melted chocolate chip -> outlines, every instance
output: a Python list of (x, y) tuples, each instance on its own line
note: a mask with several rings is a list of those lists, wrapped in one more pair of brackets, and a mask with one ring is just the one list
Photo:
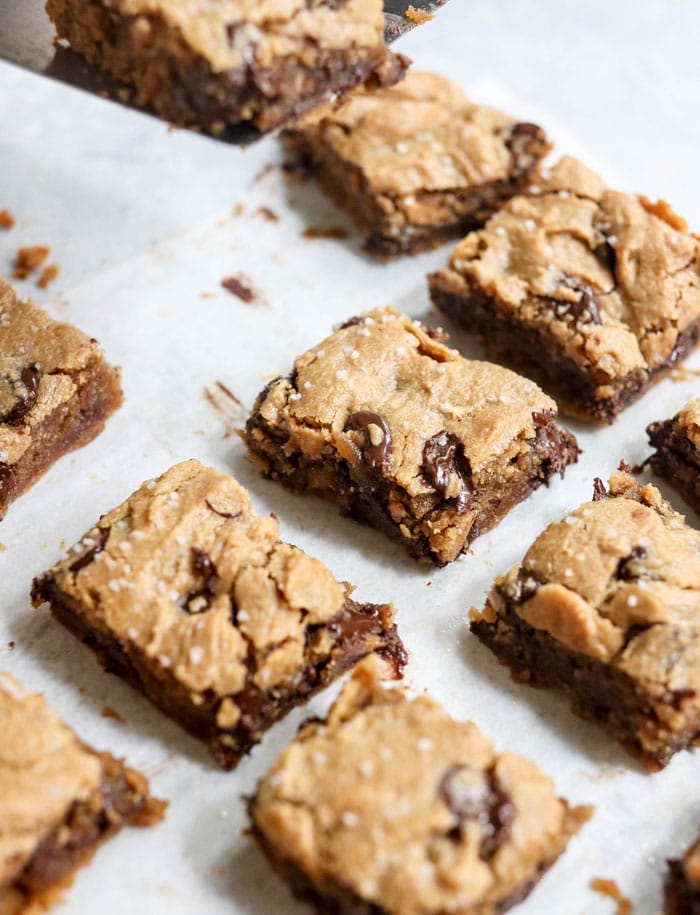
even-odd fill
[(520, 573), (520, 576), (513, 582), (504, 587), (504, 592), (512, 603), (520, 604), (524, 603), (533, 596), (541, 585), (533, 576), (525, 573)]
[(570, 315), (574, 320), (598, 325), (602, 324), (600, 309), (600, 303), (593, 288), (582, 279), (567, 273), (562, 273), (560, 285), (580, 293), (578, 301), (571, 301), (555, 297), (542, 297), (544, 302), (558, 313)]
[(459, 511), (464, 511), (474, 490), (471, 480), (471, 468), (460, 440), (452, 433), (442, 431), (424, 443), (422, 472), (428, 482), (446, 498), (452, 478), (456, 475), (460, 482), (460, 490), (456, 498), (456, 504)]
[(482, 828), (482, 838), (480, 852), (482, 858), (490, 858), (509, 836), (511, 825), (515, 818), (516, 812), (512, 797), (503, 790), (493, 772), (488, 772), (484, 778), (465, 767), (455, 766), (450, 767), (441, 780), (438, 788), (439, 796), (458, 821), (459, 827), (465, 820), (476, 820)]
[(224, 512), (217, 509), (212, 505), (208, 499), (205, 499), (205, 503), (210, 510), (221, 517), (231, 519), (239, 517), (243, 513), (240, 511), (234, 513)]
[(594, 478), (593, 491), (593, 501), (601, 501), (610, 497), (604, 483), (600, 477)]
[(536, 411), (532, 413), (533, 420), (537, 428), (547, 426), (553, 418), (557, 416), (556, 410), (552, 409), (541, 411)]
[(616, 277), (617, 255), (616, 250), (610, 242), (606, 239), (604, 242), (597, 246), (594, 252), (599, 261), (612, 273), (613, 277)]
[(630, 581), (638, 579), (640, 577), (634, 567), (635, 562), (645, 559), (648, 554), (646, 548), (640, 545), (636, 545), (632, 549), (627, 557), (624, 557), (619, 561), (616, 572), (616, 576), (618, 580)]
[[(363, 435), (365, 443), (361, 451), (363, 462), (373, 471), (380, 471), (389, 466), (391, 461), (392, 439), (390, 428), (385, 418), (374, 412), (365, 410), (352, 414), (347, 420), (346, 429), (360, 431)], [(373, 438), (377, 439), (376, 443)]]
[(29, 411), (30, 412), (37, 400), (40, 377), (38, 367), (35, 365), (23, 368), (20, 374), (20, 378), (25, 390), (25, 394), (4, 417), (0, 418), (0, 422), (12, 426), (16, 426), (21, 425)]
[(192, 561), (194, 572), (202, 576), (203, 580), (202, 587), (192, 590), (185, 595), (182, 602), (182, 607), (188, 614), (195, 614), (202, 613), (209, 609), (215, 596), (215, 590), (212, 583), (217, 576), (216, 568), (209, 554), (197, 548), (192, 548)]
[(235, 696), (235, 702), (240, 711), (240, 716), (234, 728), (235, 732), (243, 732), (253, 739), (257, 740), (269, 721), (275, 716), (276, 704), (273, 698), (256, 686), (250, 673), (248, 673), (244, 690)]
[(520, 122), (512, 125), (506, 144), (511, 151), (514, 168), (519, 171), (527, 171), (531, 169), (537, 160), (538, 154), (544, 142), (544, 134), (541, 128), (534, 124), (526, 122)]
[(425, 334), (435, 341), (442, 342), (449, 339), (449, 334), (440, 327), (435, 327), (431, 325), (422, 324), (421, 328)]
[[(540, 449), (545, 451), (547, 456), (543, 458), (546, 476), (557, 473), (563, 478), (568, 462), (568, 456), (567, 449), (562, 441), (561, 431), (552, 423), (548, 421), (542, 425), (538, 424), (535, 418), (536, 427), (535, 440)], [(540, 416), (545, 416), (544, 411)]]
[(353, 316), (338, 326), (338, 331), (349, 327), (363, 324), (367, 320), (361, 316)]
[(72, 563), (68, 568), (68, 572), (78, 573), (84, 568), (91, 564), (97, 555), (102, 552), (109, 536), (110, 528), (103, 528), (98, 531), (95, 543), (81, 556)]
[(207, 581), (217, 574), (216, 569), (212, 560), (208, 553), (197, 548), (192, 548), (193, 560), (193, 566), (195, 571), (203, 576)]

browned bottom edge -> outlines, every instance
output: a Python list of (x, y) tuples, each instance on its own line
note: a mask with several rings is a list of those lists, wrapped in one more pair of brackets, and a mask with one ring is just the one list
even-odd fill
[(102, 782), (99, 789), (84, 801), (74, 803), (61, 822), (47, 834), (21, 872), (9, 886), (0, 890), (0, 911), (5, 915), (19, 915), (27, 909), (36, 911), (57, 901), (63, 891), (70, 886), (75, 870), (88, 863), (99, 847), (125, 825), (148, 826), (154, 825), (163, 819), (166, 803), (149, 796), (147, 779), (106, 753), (98, 754), (102, 767)]
[(533, 379), (556, 398), (562, 413), (584, 420), (610, 424), (616, 420), (620, 412), (636, 401), (674, 366), (688, 356), (700, 339), (700, 320), (695, 321), (680, 333), (671, 357), (651, 372), (635, 371), (610, 384), (614, 394), (605, 398), (596, 397), (597, 383), (561, 351), (557, 342), (542, 328), (529, 327), (519, 322), (499, 306), (498, 301), (480, 289), (471, 289), (463, 295), (441, 288), (438, 272), (429, 277), (431, 297), (434, 305), (446, 315), (460, 323), (480, 340), (490, 358), (501, 362)]
[(119, 382), (119, 372), (98, 357), (84, 371), (84, 377), (74, 397), (67, 403), (57, 408), (31, 431), (31, 445), (16, 463), (0, 465), (0, 520), (4, 517), (9, 505), (32, 485), (63, 455), (92, 441), (103, 429), (108, 418), (121, 405), (123, 397)]
[(563, 690), (572, 698), (572, 710), (580, 716), (603, 724), (620, 742), (629, 753), (639, 759), (649, 770), (656, 770), (667, 765), (675, 753), (689, 747), (698, 735), (698, 725), (676, 732), (670, 731), (659, 719), (654, 709), (652, 697), (642, 692), (632, 678), (623, 671), (609, 664), (579, 652), (569, 651), (548, 633), (531, 627), (519, 617), (512, 602), (505, 596), (506, 607), (492, 623), (482, 619), (471, 620), (471, 631), (495, 654), (499, 661), (509, 667), (514, 679), (535, 686), (555, 687)]
[(678, 860), (668, 860), (668, 872), (664, 886), (665, 915), (700, 915), (700, 887), (691, 883), (685, 875), (682, 862)]
[[(403, 77), (408, 61), (400, 55), (392, 54), (380, 40), (375, 46), (324, 50), (309, 40), (306, 51), (315, 58), (312, 64), (305, 63), (298, 57), (281, 57), (264, 68), (252, 61), (218, 72), (213, 69), (210, 61), (188, 44), (182, 33), (157, 14), (127, 15), (96, 0), (48, 0), (47, 9), (59, 36), (90, 61), (136, 89), (138, 105), (151, 108), (160, 116), (175, 123), (219, 134), (226, 126), (249, 122), (262, 132), (299, 118), (307, 112), (331, 99), (337, 104), (345, 93), (363, 84), (391, 85)], [(231, 38), (233, 42), (236, 23), (232, 23)]]
[(92, 629), (74, 599), (60, 591), (49, 576), (35, 581), (32, 593), (33, 600), (48, 600), (53, 616), (93, 651), (107, 671), (117, 674), (141, 692), (158, 708), (194, 736), (205, 741), (218, 765), (227, 770), (233, 769), (244, 755), (261, 740), (265, 731), (293, 708), (302, 704), (370, 653), (375, 652), (390, 664), (396, 677), (400, 677), (408, 658), (387, 605), (358, 604), (347, 597), (344, 610), (327, 623), (315, 629), (314, 636), (331, 633), (332, 649), (322, 657), (311, 657), (311, 648), (307, 647), (307, 662), (292, 682), (264, 691), (255, 686), (250, 671), (243, 691), (231, 697), (242, 713), (235, 726), (227, 728), (216, 724), (217, 711), (224, 697), (209, 691), (195, 697), (171, 672), (141, 651), (132, 647), (128, 651), (109, 633)]
[[(255, 797), (248, 800), (248, 811), (251, 824), (250, 833), (278, 876), (286, 883), (295, 897), (310, 904), (319, 915), (392, 915), (385, 908), (362, 899), (352, 890), (339, 884), (333, 887), (319, 888), (296, 863), (278, 852), (258, 827), (255, 818)], [(550, 855), (538, 865), (532, 875), (506, 897), (487, 904), (477, 904), (472, 908), (459, 910), (467, 915), (472, 911), (476, 915), (500, 915), (527, 898), (543, 876), (564, 852), (570, 838), (580, 827), (580, 822), (574, 823), (577, 811), (568, 811), (572, 820), (569, 831), (560, 836), (560, 841), (550, 849)], [(589, 812), (582, 817), (588, 819)]]

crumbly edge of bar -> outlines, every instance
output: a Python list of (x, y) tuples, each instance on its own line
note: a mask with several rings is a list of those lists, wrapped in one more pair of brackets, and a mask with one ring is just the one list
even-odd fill
[(700, 454), (688, 439), (684, 429), (674, 419), (650, 424), (646, 429), (651, 445), (657, 449), (649, 458), (649, 463), (655, 473), (667, 480), (696, 512), (700, 512)]
[[(49, 573), (33, 583), (32, 596), (33, 602), (47, 601), (55, 618), (93, 651), (105, 669), (118, 675), (141, 692), (158, 708), (194, 736), (206, 742), (216, 763), (224, 769), (231, 770), (262, 738), (265, 731), (293, 708), (302, 704), (370, 653), (375, 652), (392, 666), (395, 676), (400, 678), (407, 658), (388, 605), (359, 604), (347, 596), (343, 610), (329, 621), (313, 629), (318, 636), (330, 632), (335, 636), (330, 654), (314, 654), (315, 646), (307, 635), (305, 663), (294, 680), (267, 691), (261, 690), (253, 684), (250, 670), (243, 692), (230, 697), (218, 695), (211, 691), (194, 696), (171, 672), (137, 648), (126, 649), (108, 630), (99, 630), (89, 625), (77, 601), (61, 591)], [(237, 705), (244, 703), (240, 720), (231, 729), (216, 725), (216, 716), (220, 703), (229, 697)], [(343, 634), (343, 620), (348, 623), (349, 634)]]
[(103, 772), (100, 788), (84, 801), (75, 802), (67, 812), (62, 821), (49, 831), (21, 872), (5, 890), (12, 902), (11, 915), (19, 915), (26, 910), (34, 912), (55, 901), (63, 889), (68, 887), (76, 870), (89, 862), (99, 847), (125, 825), (144, 827), (155, 825), (164, 818), (166, 803), (150, 796), (148, 782), (141, 774), (127, 767), (108, 753), (98, 753)]
[(112, 367), (100, 356), (95, 356), (74, 378), (77, 388), (75, 395), (69, 402), (58, 407), (38, 425), (32, 429), (30, 446), (17, 461), (11, 464), (0, 464), (0, 520), (3, 518), (10, 504), (33, 485), (60, 457), (92, 441), (103, 430), (107, 420), (121, 405), (123, 401), (119, 370)]
[(329, 145), (316, 137), (316, 131), (290, 133), (286, 145), (301, 158), (307, 170), (315, 175), (325, 193), (349, 214), (360, 231), (368, 233), (364, 246), (366, 252), (386, 261), (403, 255), (414, 255), (433, 248), (483, 226), (490, 216), (512, 197), (524, 190), (535, 167), (550, 147), (543, 132), (532, 140), (532, 145), (521, 153), (533, 156), (533, 165), (527, 169), (512, 168), (508, 178), (484, 183), (473, 187), (414, 193), (416, 201), (426, 205), (433, 203), (437, 209), (450, 209), (450, 221), (436, 220), (434, 224), (418, 226), (409, 222), (401, 208), (401, 198), (395, 195), (372, 193), (365, 173), (359, 166), (335, 152)]
[(296, 120), (333, 96), (335, 104), (358, 85), (389, 86), (401, 80), (408, 65), (407, 59), (389, 51), (383, 43), (370, 48), (355, 47), (319, 53), (316, 67), (305, 66), (295, 57), (280, 58), (277, 66), (257, 69), (250, 63), (221, 73), (213, 72), (207, 60), (188, 46), (181, 34), (155, 14), (148, 17), (151, 28), (151, 45), (146, 52), (133, 41), (131, 26), (136, 17), (123, 15), (95, 0), (47, 0), (47, 9), (60, 37), (90, 62), (135, 88), (139, 106), (152, 108), (162, 117), (175, 123), (218, 133), (227, 126), (249, 121), (262, 132)]
[[(438, 566), (444, 566), (466, 550), (474, 539), (497, 525), (513, 507), (523, 501), (557, 472), (563, 475), (566, 466), (577, 461), (579, 450), (574, 436), (551, 421), (541, 428), (553, 436), (543, 435), (545, 446), (540, 449), (537, 438), (532, 438), (526, 466), (508, 490), (504, 491), (497, 482), (494, 489), (483, 491), (485, 507), (479, 511), (460, 550), (454, 555), (444, 556), (432, 549), (428, 538), (420, 528), (428, 520), (439, 520), (447, 513), (462, 514), (455, 508), (454, 500), (439, 500), (418, 518), (408, 495), (404, 490), (380, 476), (373, 480), (373, 489), (363, 488), (362, 483), (353, 479), (348, 462), (339, 456), (330, 455), (318, 460), (308, 460), (302, 451), (287, 452), (289, 436), (273, 427), (264, 418), (261, 413), (265, 392), (256, 401), (246, 427), (246, 442), (251, 453), (258, 461), (265, 476), (279, 481), (292, 490), (313, 493), (337, 503), (352, 517), (381, 530), (394, 540), (408, 547), (410, 555), (417, 559), (429, 560)], [(332, 468), (333, 485), (322, 489), (312, 483), (316, 468)], [(407, 515), (399, 523), (392, 519), (387, 508), (391, 501), (401, 502)], [(410, 518), (416, 523), (408, 538), (400, 529), (400, 525), (406, 526)], [(551, 449), (551, 439), (560, 446), (556, 456)], [(470, 511), (473, 506), (467, 505), (465, 511)], [(483, 475), (488, 479), (488, 468)]]
[[(464, 296), (444, 288), (440, 271), (429, 276), (431, 297), (434, 305), (447, 316), (455, 320), (478, 337), (490, 358), (505, 364), (533, 379), (556, 398), (562, 413), (579, 419), (606, 424), (614, 423), (621, 411), (635, 402), (676, 365), (690, 354), (700, 338), (700, 318), (679, 333), (672, 356), (650, 373), (641, 370), (630, 373), (617, 380), (595, 380), (578, 364), (561, 351), (555, 338), (547, 332), (546, 324), (531, 326), (513, 319), (509, 310), (501, 307), (498, 299), (478, 288), (470, 288)], [(609, 398), (596, 399), (595, 388), (600, 384), (610, 385), (614, 392)], [(542, 352), (551, 354), (552, 359), (542, 360)]]
[[(279, 852), (258, 827), (255, 817), (256, 795), (248, 799), (249, 833), (276, 873), (286, 883), (293, 895), (303, 901), (311, 904), (319, 915), (392, 915), (382, 907), (362, 899), (351, 889), (342, 885), (318, 887), (298, 864)], [(583, 820), (579, 810), (571, 808), (566, 801), (561, 800), (566, 809), (564, 828), (554, 841), (532, 875), (506, 897), (491, 904), (480, 904), (464, 911), (464, 915), (499, 915), (526, 899), (549, 868), (553, 866), (566, 849), (569, 841), (578, 831)]]
[(700, 915), (700, 887), (691, 883), (684, 873), (682, 861), (676, 859), (668, 861), (668, 870), (664, 886), (665, 915)]
[(611, 664), (582, 653), (568, 650), (547, 632), (533, 628), (517, 614), (516, 608), (519, 604), (500, 590), (499, 597), (505, 609), (495, 608), (489, 598), (487, 608), (494, 622), (478, 617), (471, 620), (470, 629), (496, 656), (498, 660), (509, 668), (514, 679), (530, 685), (561, 688), (570, 696), (573, 711), (581, 717), (602, 723), (619, 741), (630, 754), (640, 759), (649, 770), (657, 770), (666, 766), (674, 754), (691, 746), (700, 731), (700, 720), (680, 731), (670, 732), (657, 715), (654, 707), (657, 701), (637, 688), (637, 684), (628, 674)]

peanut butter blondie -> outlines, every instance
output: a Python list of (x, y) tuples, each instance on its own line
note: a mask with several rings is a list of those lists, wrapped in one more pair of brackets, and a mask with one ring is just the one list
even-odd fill
[(98, 654), (106, 668), (121, 675), (188, 731), (207, 742), (215, 759), (223, 768), (232, 769), (270, 725), (372, 651), (379, 652), (400, 676), (406, 657), (393, 622), (395, 610), (391, 605), (361, 604), (350, 599), (351, 586), (337, 582), (326, 567), (296, 547), (280, 541), (277, 518), (257, 516), (247, 493), (233, 478), (189, 460), (146, 483), (123, 504), (100, 519), (63, 561), (33, 583), (32, 597), (36, 605), (47, 600), (55, 617)]
[(655, 422), (648, 426), (647, 431), (650, 443), (656, 450), (649, 460), (654, 471), (667, 480), (676, 488), (691, 507), (700, 513), (700, 397), (690, 402), (670, 420)]
[(690, 746), (700, 733), (700, 532), (689, 527), (652, 485), (640, 486), (629, 474), (620, 471), (611, 477), (608, 491), (598, 479), (594, 498), (560, 522), (550, 525), (531, 546), (520, 567), (497, 579), (482, 613), (473, 612), (471, 630), (524, 682), (561, 687), (571, 695), (574, 711), (601, 722), (634, 754), (651, 767), (665, 766), (676, 752)]
[(71, 325), (56, 321), (30, 300), (21, 299), (13, 287), (0, 278), (0, 519), (4, 516), (10, 503), (28, 488), (62, 455), (91, 441), (101, 432), (108, 417), (121, 405), (122, 397), (118, 370), (107, 364), (96, 341)]
[(150, 797), (147, 779), (108, 754), (95, 752), (83, 744), (46, 704), (42, 696), (30, 693), (8, 673), (0, 671), (0, 912), (4, 915), (21, 915), (45, 910), (68, 882), (73, 871), (88, 861), (98, 846), (125, 825), (149, 826), (161, 820), (166, 804)]
[(429, 277), (433, 303), (479, 336), (491, 358), (502, 360), (536, 379), (558, 399), (562, 411), (607, 424), (693, 349), (700, 335), (700, 242), (666, 203), (606, 188), (601, 178), (576, 160), (566, 156), (550, 171), (542, 171), (527, 192), (510, 200), (480, 231), (470, 234), (454, 249), (449, 266)]
[(382, 688), (373, 664), (363, 661), (324, 721), (306, 724), (263, 779), (249, 807), (255, 839), (295, 894), (313, 903), (317, 912), (370, 913), (374, 915), (443, 915), (449, 911), (466, 915), (497, 915), (523, 899), (566, 848), (569, 840), (592, 814), (591, 807), (571, 807), (555, 794), (552, 782), (532, 762), (511, 753), (497, 754), (474, 724), (454, 721), (426, 694), (410, 700), (402, 690)]
[(152, 107), (158, 115), (176, 123), (219, 133), (226, 127), (246, 121), (262, 132), (295, 119), (316, 106), (334, 100), (361, 84), (390, 85), (400, 79), (409, 61), (388, 51), (384, 41), (383, 0), (156, 0), (47, 0), (46, 8), (57, 29), (58, 36), (93, 63), (136, 89), (138, 105)]
[(258, 397), (245, 431), (250, 452), (266, 474), (295, 489), (308, 490), (337, 501), (348, 513), (381, 529), (407, 546), (412, 555), (443, 565), (457, 558), (478, 535), (496, 525), (515, 504), (578, 458), (575, 436), (555, 425), (556, 404), (533, 383), (508, 370), (486, 362), (469, 362), (435, 338), (436, 334), (389, 307), (349, 319), (328, 338), (297, 359), (290, 376), (273, 380)]
[(373, 92), (361, 92), (317, 123), (292, 134), (289, 145), (298, 147), (328, 194), (344, 207), (367, 235), (366, 250), (383, 258), (417, 253), (480, 226), (508, 199), (520, 191), (550, 146), (541, 127), (517, 120), (495, 109), (473, 104), (459, 87), (446, 78), (430, 72), (410, 71), (400, 86)]

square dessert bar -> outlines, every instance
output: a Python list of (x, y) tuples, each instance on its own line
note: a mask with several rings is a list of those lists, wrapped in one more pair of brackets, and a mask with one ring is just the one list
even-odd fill
[(290, 377), (273, 380), (257, 398), (245, 430), (249, 449), (265, 474), (291, 487), (335, 499), (348, 513), (381, 529), (408, 546), (412, 555), (442, 565), (455, 559), (475, 537), (497, 524), (510, 510), (555, 473), (560, 473), (579, 456), (574, 436), (555, 425), (556, 404), (529, 381), (501, 367), (484, 362), (469, 362), (434, 338), (436, 332), (387, 307), (350, 319), (320, 344), (297, 359)]
[(525, 186), (529, 176), (550, 147), (542, 130), (534, 124), (519, 122), (495, 109), (473, 104), (458, 86), (436, 73), (409, 71), (402, 85), (370, 93), (357, 93), (341, 108), (291, 136), (290, 146), (298, 146), (327, 193), (346, 209), (364, 232), (368, 232), (366, 247), (370, 253), (387, 258), (403, 254), (415, 254), (482, 225), (491, 213)]
[(449, 266), (429, 277), (432, 298), (437, 307), (480, 337), (489, 356), (511, 365), (537, 380), (558, 399), (562, 411), (584, 418), (608, 423), (694, 348), (700, 334), (700, 239), (687, 231), (685, 222), (664, 203), (606, 188), (599, 176), (574, 159), (565, 156), (549, 173), (543, 171), (529, 191), (510, 200), (480, 231), (467, 236), (454, 250)]
[(650, 466), (657, 474), (666, 479), (674, 486), (691, 507), (700, 513), (700, 397), (691, 401), (671, 419), (652, 423), (646, 428), (650, 443), (656, 450), (649, 459)]
[(668, 872), (665, 884), (665, 915), (700, 915), (700, 838), (687, 849), (682, 859), (668, 860)]
[(531, 761), (510, 753), (497, 754), (473, 723), (456, 722), (426, 694), (410, 700), (400, 688), (385, 689), (370, 661), (359, 666), (324, 722), (309, 722), (272, 766), (249, 805), (254, 838), (295, 894), (313, 903), (317, 912), (372, 913), (379, 915), (444, 915), (447, 911), (467, 915), (496, 915), (525, 898), (593, 811), (589, 806), (572, 808), (555, 794), (552, 782)]
[(0, 279), (0, 520), (4, 516), (10, 503), (29, 487), (62, 455), (89, 442), (101, 432), (108, 417), (121, 405), (122, 397), (118, 370), (107, 364), (96, 341), (72, 326), (54, 320), (30, 300), (21, 299), (12, 286)]
[(359, 604), (350, 598), (351, 586), (338, 584), (326, 567), (295, 547), (280, 541), (277, 518), (257, 516), (247, 493), (233, 478), (189, 460), (146, 483), (122, 505), (100, 519), (63, 561), (33, 583), (32, 597), (36, 605), (47, 600), (55, 617), (98, 654), (107, 669), (118, 673), (188, 731), (207, 742), (216, 761), (225, 769), (233, 768), (270, 725), (372, 651), (379, 652), (400, 676), (406, 656), (393, 624), (394, 608), (390, 605)]
[(382, 0), (164, 0), (47, 0), (46, 7), (60, 38), (68, 41), (72, 49), (136, 89), (138, 105), (152, 107), (160, 116), (174, 122), (219, 133), (227, 126), (249, 121), (261, 132), (295, 119), (313, 107), (332, 101), (359, 85), (390, 85), (400, 79), (409, 61), (388, 51), (384, 41), (384, 20)]
[(88, 861), (98, 846), (125, 825), (149, 826), (162, 820), (166, 803), (150, 798), (147, 779), (106, 753), (98, 753), (83, 744), (46, 704), (42, 696), (28, 692), (9, 674), (0, 671), (0, 912), (4, 915), (19, 915), (43, 912), (69, 883), (73, 870)]
[(652, 768), (664, 767), (676, 752), (690, 746), (700, 733), (700, 533), (690, 528), (651, 485), (642, 487), (623, 471), (610, 477), (609, 490), (597, 479), (594, 499), (561, 521), (550, 525), (532, 545), (519, 568), (496, 580), (483, 612), (472, 614), (471, 629), (520, 680), (540, 685), (560, 687), (570, 694), (575, 712), (601, 722), (635, 755)]

